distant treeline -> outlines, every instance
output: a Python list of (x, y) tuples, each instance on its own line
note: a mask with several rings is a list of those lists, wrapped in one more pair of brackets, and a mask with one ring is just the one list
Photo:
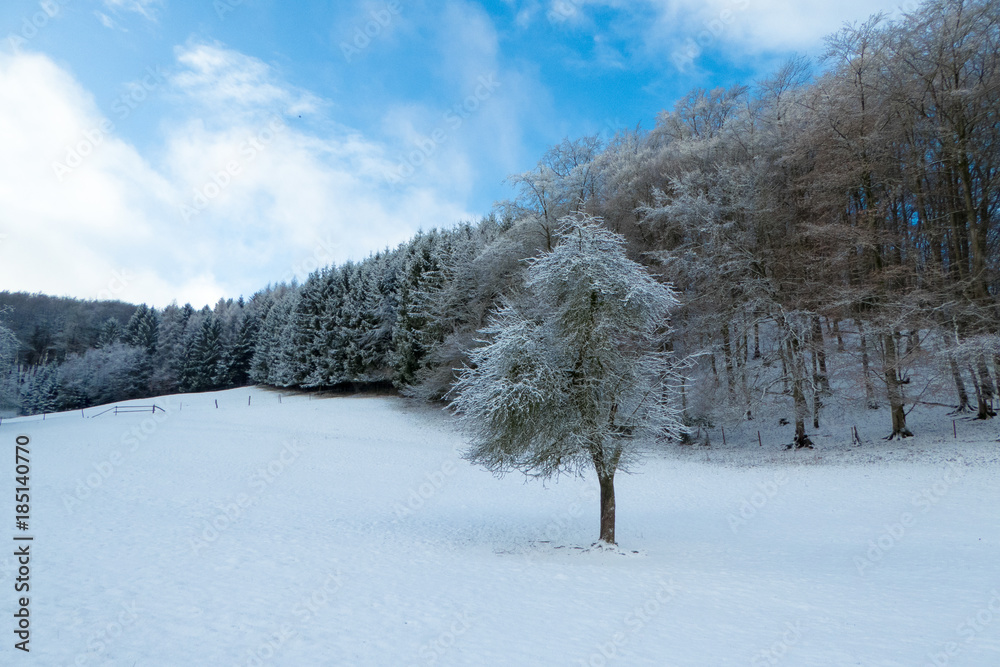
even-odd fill
[(927, 2), (897, 22), (878, 17), (833, 34), (818, 70), (797, 59), (755, 84), (691, 93), (658, 117), (655, 128), (564, 141), (548, 150), (534, 169), (509, 179), (517, 194), (481, 222), (422, 233), (400, 247), (314, 273), (301, 285), (278, 285), (239, 301), (220, 301), (213, 310), (172, 306), (162, 310), (68, 301), (48, 312), (26, 299), (5, 317), (20, 342), (19, 367), (7, 383), (7, 399), (26, 411), (72, 407), (131, 395), (220, 388), (250, 382), (302, 388), (389, 382), (409, 393), (436, 399), (447, 391), (500, 298), (523, 287), (526, 259), (551, 250), (564, 216), (590, 214), (627, 239), (630, 256), (677, 289), (683, 304), (672, 315), (675, 353), (696, 356), (683, 407), (691, 424), (723, 417), (750, 419), (767, 409), (785, 410), (801, 440), (810, 419), (815, 426), (833, 393), (873, 408), (888, 404), (892, 436), (906, 436), (906, 410), (918, 397), (946, 392), (957, 410), (993, 416), (1000, 367), (1000, 3), (984, 0)]

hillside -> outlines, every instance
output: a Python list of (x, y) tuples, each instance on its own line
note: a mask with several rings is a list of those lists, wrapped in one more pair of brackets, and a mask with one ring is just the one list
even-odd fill
[[(876, 440), (852, 449), (846, 428), (818, 434), (814, 450), (786, 451), (780, 432), (730, 434), (711, 432), (712, 447), (672, 445), (618, 482), (618, 537), (623, 554), (587, 551), (598, 535), (596, 481), (569, 477), (545, 485), (512, 475), (498, 480), (458, 458), (463, 441), (447, 416), (418, 402), (388, 397), (321, 397), (244, 389), (142, 400), (168, 410), (154, 415), (73, 413), (2, 420), (0, 439), (11, 451), (18, 433), (31, 437), (31, 652), (33, 664), (114, 665), (638, 665), (994, 665), (1000, 663), (998, 575), (1000, 467), (995, 423), (961, 419), (955, 439), (944, 409), (922, 408), (912, 413), (919, 434), (901, 443)], [(0, 612), (12, 625), (14, 558), (0, 558)], [(0, 497), (13, 497), (13, 454), (2, 467)], [(16, 652), (9, 640), (0, 651), (0, 662), (11, 665)]]

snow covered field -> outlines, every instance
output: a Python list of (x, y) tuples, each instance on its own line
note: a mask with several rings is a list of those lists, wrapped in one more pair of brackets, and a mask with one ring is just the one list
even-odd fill
[(21, 433), (31, 438), (31, 658), (14, 649), (15, 566), (9, 547), (0, 558), (0, 613), (6, 620), (0, 663), (46, 665), (865, 665), (1000, 665), (1000, 461), (997, 424), (962, 421), (956, 440), (943, 410), (912, 415), (916, 439), (847, 449), (848, 425), (817, 439), (814, 451), (785, 452), (768, 433), (761, 448), (752, 433), (728, 434), (728, 447), (676, 447), (617, 480), (618, 540), (627, 555), (586, 551), (598, 533), (596, 480), (565, 479), (545, 485), (514, 476), (499, 480), (459, 459), (462, 442), (446, 416), (415, 402), (385, 397), (311, 398), (246, 389), (136, 401), (168, 408), (168, 413), (83, 417), (78, 413), (2, 421), (1, 430), (0, 498), (7, 545), (14, 534), (14, 438)]

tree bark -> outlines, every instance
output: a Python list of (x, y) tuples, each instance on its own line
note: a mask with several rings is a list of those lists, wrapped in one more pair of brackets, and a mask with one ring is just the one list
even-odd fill
[(819, 386), (816, 391), (830, 392), (830, 386), (827, 368), (825, 350), (825, 342), (819, 315), (813, 315), (813, 321), (812, 344), (815, 357), (818, 362), (819, 372), (817, 379)]
[(789, 392), (789, 377), (787, 365), (786, 356), (783, 345), (782, 344), (781, 349), (782, 353), (780, 354), (782, 366), (782, 393), (787, 395)]
[(984, 391), (986, 385), (978, 375), (975, 366), (970, 363), (968, 369), (971, 376), (977, 399), (977, 419), (987, 419), (995, 415), (991, 409)]
[(789, 338), (787, 346), (789, 358), (787, 362), (792, 374), (792, 389), (795, 423), (795, 433), (793, 444), (796, 448), (811, 447), (812, 443), (805, 432), (805, 419), (809, 412), (804, 389), (806, 367), (803, 354), (793, 332), (789, 332)]
[(949, 364), (958, 395), (959, 404), (955, 412), (966, 412), (971, 410), (968, 393), (957, 362), (953, 354), (949, 351), (947, 354)]
[(898, 357), (896, 343), (897, 332), (888, 332), (883, 337), (885, 348), (885, 364), (884, 373), (887, 385), (887, 391), (890, 404), (892, 421), (892, 432), (887, 439), (912, 437), (913, 433), (907, 429), (902, 385), (899, 379), (898, 370)]
[(985, 354), (980, 354), (978, 358), (978, 365), (980, 392), (978, 392), (979, 400), (977, 419), (987, 419), (997, 415), (993, 408), (994, 385), (987, 365)]
[(614, 486), (614, 474), (613, 470), (610, 474), (598, 472), (598, 476), (600, 487), (600, 541), (610, 544), (616, 544), (615, 537), (615, 514), (616, 508)]
[(863, 378), (865, 387), (867, 408), (871, 409), (878, 409), (879, 405), (876, 399), (870, 372), (870, 363), (867, 344), (867, 338), (861, 319), (854, 320), (859, 330), (860, 340), (860, 347), (862, 358), (862, 362)]
[(728, 321), (723, 324), (721, 331), (721, 335), (723, 340), (723, 349), (728, 387), (730, 394), (734, 393), (735, 386), (734, 367), (729, 323)]

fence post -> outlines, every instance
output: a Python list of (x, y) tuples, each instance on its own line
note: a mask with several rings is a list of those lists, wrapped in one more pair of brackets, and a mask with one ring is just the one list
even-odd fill
[(251, 400), (252, 396), (248, 396), (248, 408), (251, 404)]
[(760, 431), (758, 429), (758, 436), (759, 446), (762, 447), (762, 443)]
[(218, 408), (218, 401), (219, 400), (215, 399), (215, 406), (217, 410)]
[(722, 435), (723, 445), (726, 446), (726, 440), (724, 426), (721, 428)]

